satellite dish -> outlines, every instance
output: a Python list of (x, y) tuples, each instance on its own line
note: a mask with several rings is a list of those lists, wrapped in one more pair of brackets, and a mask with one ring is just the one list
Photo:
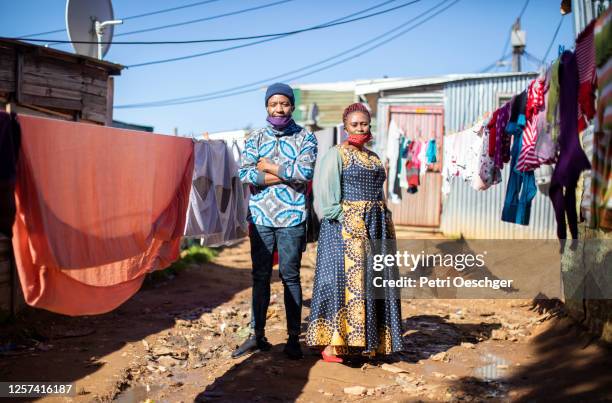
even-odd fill
[(66, 25), (68, 34), (70, 41), (85, 42), (92, 42), (90, 43), (71, 43), (76, 53), (84, 56), (95, 57), (102, 60), (108, 51), (113, 37), (114, 25), (123, 23), (121, 20), (113, 20), (114, 16), (111, 0), (67, 0), (66, 7)]

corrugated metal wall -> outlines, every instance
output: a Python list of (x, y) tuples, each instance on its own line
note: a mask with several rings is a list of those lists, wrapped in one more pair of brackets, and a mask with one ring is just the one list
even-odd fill
[[(503, 182), (487, 191), (481, 192), (476, 191), (457, 177), (451, 187), (451, 192), (442, 204), (441, 231), (451, 235), (463, 235), (470, 238), (501, 239), (533, 239), (554, 238), (556, 225), (551, 203), (548, 197), (539, 192), (532, 203), (531, 223), (528, 227), (501, 222), (501, 215), (509, 170), (507, 166), (503, 173)], [(383, 157), (387, 138), (387, 125), (382, 123), (388, 115), (390, 105), (444, 105), (445, 134), (454, 133), (469, 127), (486, 112), (490, 112), (497, 108), (500, 96), (510, 96), (521, 92), (536, 75), (531, 73), (525, 75), (457, 81), (445, 84), (443, 90), (431, 88), (428, 93), (416, 88), (408, 94), (386, 93), (378, 101), (378, 118), (380, 122), (376, 135), (376, 151)]]
[(556, 237), (556, 223), (550, 199), (539, 191), (532, 203), (530, 225), (526, 226), (502, 222), (501, 216), (509, 172), (509, 167), (507, 164), (502, 173), (503, 182), (485, 191), (477, 191), (472, 188), (469, 183), (460, 178), (455, 178), (452, 183), (450, 193), (443, 201), (441, 231), (448, 235), (458, 235), (463, 234), (464, 238), (479, 239), (550, 239)]
[(600, 10), (609, 8), (611, 1), (609, 0), (572, 0), (572, 13), (574, 17), (574, 34), (576, 36), (587, 26), (589, 22), (598, 17)]
[(509, 76), (497, 78), (491, 78), (475, 80), (467, 80), (448, 83), (445, 87), (444, 95), (445, 117), (445, 123), (446, 133), (454, 133), (468, 128), (475, 123), (477, 119), (485, 113), (494, 111), (498, 106), (497, 102), (500, 95), (513, 95), (519, 93), (526, 88), (530, 80), (536, 77), (536, 74), (526, 74), (519, 76)]
[[(556, 225), (552, 205), (549, 199), (539, 191), (532, 204), (530, 226), (523, 226), (501, 222), (501, 215), (510, 168), (506, 166), (503, 172), (503, 182), (485, 191), (479, 192), (459, 178), (455, 178), (451, 187), (451, 192), (443, 202), (441, 230), (445, 233), (455, 235), (462, 234), (468, 238), (503, 239), (535, 239), (554, 238)], [(450, 83), (445, 88), (445, 121), (447, 134), (457, 132), (469, 127), (486, 112), (497, 108), (498, 95), (520, 93), (535, 75), (481, 80), (472, 80)]]

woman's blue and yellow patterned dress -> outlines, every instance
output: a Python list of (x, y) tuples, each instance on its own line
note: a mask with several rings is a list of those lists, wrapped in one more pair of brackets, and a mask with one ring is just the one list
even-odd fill
[(385, 205), (383, 188), (386, 177), (384, 167), (376, 154), (368, 150), (359, 150), (343, 145), (329, 149), (318, 168), (318, 183), (315, 187), (315, 197), (324, 214), (319, 237), (314, 285), (306, 341), (309, 346), (333, 346), (336, 354), (363, 353), (371, 355), (375, 353), (388, 354), (403, 350), (399, 290), (390, 288), (373, 289), (373, 277), (377, 276), (387, 279), (397, 278), (397, 267), (386, 268), (382, 271), (373, 271), (372, 253), (386, 253), (395, 254), (395, 236), (390, 214)]

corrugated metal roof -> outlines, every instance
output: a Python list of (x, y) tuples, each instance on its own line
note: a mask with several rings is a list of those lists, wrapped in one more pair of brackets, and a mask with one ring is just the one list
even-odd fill
[(466, 80), (499, 78), (510, 77), (520, 77), (533, 75), (538, 73), (528, 72), (508, 72), (506, 73), (489, 73), (467, 74), (452, 74), (439, 76), (416, 78), (392, 78), (372, 80), (358, 80), (355, 86), (355, 94), (360, 95), (395, 89), (417, 87), (445, 84), (447, 83)]
[(507, 98), (526, 89), (530, 81), (537, 77), (537, 73), (522, 73), (521, 75), (486, 77), (482, 77), (477, 80), (466, 80), (451, 82), (444, 86), (445, 103), (445, 127), (447, 134), (460, 131), (471, 126), (486, 112), (491, 112), (500, 106), (501, 97)]

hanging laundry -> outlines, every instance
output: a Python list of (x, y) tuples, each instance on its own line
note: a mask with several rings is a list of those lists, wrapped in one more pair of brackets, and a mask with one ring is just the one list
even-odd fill
[(495, 167), (502, 170), (504, 162), (508, 162), (508, 160), (504, 161), (504, 148), (510, 148), (511, 136), (505, 133), (506, 127), (510, 118), (511, 107), (512, 105), (512, 100), (504, 104), (501, 108), (497, 110), (495, 132), (496, 130), (494, 159)]
[(398, 191), (399, 185), (399, 179), (397, 179), (398, 172), (399, 148), (401, 132), (395, 120), (391, 119), (388, 130), (388, 135), (386, 153), (386, 158), (388, 162), (388, 178), (387, 186), (389, 198), (390, 201), (395, 204), (400, 203), (401, 197), (401, 192)]
[(510, 165), (510, 175), (508, 179), (506, 194), (501, 217), (502, 221), (524, 225), (529, 225), (531, 203), (537, 191), (534, 174), (532, 171), (526, 172), (521, 172), (515, 169), (522, 146), (523, 132), (526, 123), (525, 110), (527, 102), (527, 94), (525, 90), (521, 94), (516, 97), (512, 105), (510, 120), (506, 127), (506, 133), (513, 135), (512, 141)]
[(534, 176), (536, 184), (541, 193), (548, 196), (551, 181), (553, 172), (553, 165), (542, 165), (534, 170)]
[(238, 139), (233, 139), (231, 145), (227, 145), (230, 147), (234, 160), (238, 165), (239, 167), (241, 164), (241, 157), (242, 151), (244, 147), (244, 141), (242, 141), (242, 144), (239, 144)]
[[(445, 144), (443, 156), (443, 164), (442, 171), (443, 183), (442, 188), (444, 194), (449, 194), (451, 183), (455, 177), (461, 177), (464, 181), (469, 182), (474, 186), (473, 179), (478, 175), (479, 165), (479, 161), (482, 149), (482, 138), (478, 134), (482, 127), (482, 121), (471, 127), (471, 128), (455, 134), (446, 135), (444, 140)], [(480, 186), (477, 182), (476, 186)]]
[(21, 138), (20, 127), (15, 114), (9, 114), (4, 112), (0, 112), (0, 234), (3, 234), (9, 238), (12, 236), (12, 229), (15, 217), (16, 210), (14, 193), (16, 178), (16, 167), (20, 146)]
[(466, 169), (463, 175), (464, 179), (465, 180), (470, 182), (473, 188), (478, 189), (483, 187), (480, 177), (480, 161), (483, 149), (483, 138), (482, 134), (483, 126), (483, 122), (481, 121), (472, 128), (467, 131), (466, 135), (469, 145), (465, 154), (466, 162)]
[(427, 157), (427, 164), (432, 164), (437, 162), (437, 150), (436, 141), (434, 138), (430, 139), (428, 143), (426, 155)]
[(194, 168), (184, 237), (196, 237), (202, 239), (204, 245), (211, 246), (230, 245), (248, 236), (247, 212), (248, 208), (248, 200), (245, 196), (248, 192), (248, 185), (242, 183), (237, 175), (239, 168), (225, 142), (217, 140), (209, 141), (195, 141), (194, 148)]
[[(538, 167), (540, 167), (544, 164), (551, 164), (555, 162), (557, 153), (556, 144), (552, 139), (552, 124), (548, 122), (549, 104), (546, 100), (544, 106), (537, 115), (536, 120), (536, 127), (537, 137), (534, 152)], [(548, 99), (548, 91), (550, 91), (551, 85), (551, 78), (552, 74), (550, 69), (546, 72), (544, 90), (544, 99)]]
[(533, 171), (525, 172), (516, 171), (516, 165), (521, 148), (522, 138), (522, 134), (520, 130), (514, 132), (510, 170), (510, 176), (508, 180), (507, 189), (502, 214), (502, 221), (524, 225), (529, 225), (531, 204), (536, 194), (537, 190)]
[(504, 163), (510, 162), (511, 156), (511, 150), (510, 145), (515, 133), (520, 132), (522, 133), (526, 123), (525, 112), (527, 101), (527, 91), (523, 91), (518, 95), (513, 98), (511, 109), (510, 118), (505, 130), (506, 134), (506, 141), (503, 145), (502, 154)]
[(421, 178), (423, 178), (426, 172), (428, 167), (427, 158), (426, 151), (427, 153), (427, 143), (422, 141), (419, 141), (419, 150), (417, 158), (418, 158), (419, 164), (419, 174)]
[(400, 188), (404, 189), (408, 189), (408, 185), (406, 173), (406, 164), (408, 157), (408, 149), (410, 141), (405, 136), (401, 136), (400, 147), (399, 156), (400, 154), (400, 161), (399, 168), (400, 170), (397, 176), (399, 180), (399, 184)]
[(595, 62), (594, 30), (595, 20), (592, 20), (578, 36), (575, 43), (576, 48), (575, 53), (578, 70), (579, 87), (578, 92), (578, 131), (581, 132), (588, 126), (588, 122), (595, 114), (596, 67)]
[(29, 305), (68, 315), (85, 315), (105, 313), (117, 307), (137, 292), (148, 272), (166, 267), (177, 258), (184, 227), (193, 170), (193, 144), (191, 139), (172, 137), (79, 123), (22, 115), (17, 118), (21, 126), (22, 140), (16, 189), (17, 213), (14, 229), (13, 246), (24, 297)]
[(497, 117), (499, 113), (500, 109), (494, 111), (487, 125), (487, 129), (489, 134), (488, 149), (488, 155), (494, 158), (497, 144), (496, 136), (497, 130)]
[(451, 182), (456, 174), (455, 162), (453, 159), (453, 151), (455, 146), (456, 134), (452, 134), (444, 136), (444, 141), (442, 167), (442, 185), (441, 190), (443, 195), (445, 196), (449, 194), (451, 189)]
[[(582, 195), (580, 205), (581, 216), (582, 216), (590, 228), (594, 225), (593, 219), (594, 220), (591, 207), (593, 202), (592, 191), (592, 171), (589, 170), (584, 172), (583, 177)], [(590, 161), (593, 161), (594, 153), (594, 147), (593, 143), (594, 139), (594, 125), (591, 125), (581, 133), (580, 139), (582, 143), (582, 147), (587, 157)]]
[[(333, 127), (313, 132), (317, 140), (317, 159), (315, 165), (315, 170), (312, 182), (314, 187), (323, 185), (324, 184), (319, 185), (321, 172), (319, 168), (324, 155), (330, 149), (336, 144), (337, 137), (335, 132), (337, 128)], [(321, 221), (323, 217), (323, 212), (319, 209), (319, 204), (313, 197), (313, 210), (317, 217), (317, 221)]]
[(402, 199), (401, 184), (400, 174), (403, 171), (402, 164), (405, 159), (401, 156), (401, 146), (404, 141), (403, 136), (400, 136), (397, 143), (398, 155), (395, 163), (396, 167), (396, 174), (393, 180), (393, 193), (397, 195), (400, 201)]
[(406, 164), (406, 171), (408, 186), (408, 193), (412, 194), (417, 193), (420, 182), (419, 176), (420, 172), (420, 162), (418, 158), (421, 148), (421, 143), (418, 141), (412, 141), (409, 146), (408, 157)]
[(558, 160), (553, 173), (549, 194), (552, 201), (557, 223), (557, 235), (559, 239), (566, 239), (566, 214), (571, 234), (573, 239), (578, 239), (578, 234), (576, 204), (576, 187), (581, 171), (592, 168), (580, 145), (577, 133), (578, 121), (578, 106), (576, 101), (578, 94), (578, 71), (575, 54), (569, 51), (562, 53), (559, 73), (560, 85), (560, 100), (559, 104), (561, 120), (560, 132), (558, 140), (559, 148)]
[(479, 167), (479, 163), (482, 147), (482, 138), (480, 134), (482, 127), (482, 122), (476, 123), (476, 125), (462, 133), (462, 137), (464, 137), (462, 150), (461, 152), (461, 156), (458, 160), (463, 166), (463, 171), (460, 171), (459, 175), (466, 181), (472, 182), (474, 176), (478, 175)]
[(484, 125), (483, 128), (481, 154), (480, 152), (478, 175), (474, 176), (478, 178), (473, 183), (473, 187), (478, 190), (485, 190), (492, 186), (501, 182), (501, 170), (495, 166), (493, 158), (489, 153), (490, 148), (489, 144), (493, 141), (490, 136), (489, 125)]
[(595, 52), (597, 67), (597, 79), (599, 87), (597, 106), (597, 116), (595, 120), (594, 147), (592, 186), (593, 202), (592, 206), (593, 222), (594, 226), (608, 229), (612, 229), (612, 56), (612, 8), (608, 8), (597, 21), (595, 27)]
[(559, 70), (560, 60), (558, 59), (550, 66), (550, 79), (547, 99), (546, 103), (547, 115), (547, 121), (550, 126), (550, 132), (552, 140), (556, 142), (559, 132), (559, 95), (560, 91), (559, 74)]
[(534, 152), (538, 167), (540, 167), (545, 164), (552, 164), (556, 161), (557, 151), (557, 146), (555, 142), (553, 142), (551, 135), (551, 129), (550, 125), (547, 121), (546, 115), (546, 111), (542, 111), (537, 115), (536, 125), (537, 137)]
[(525, 117), (526, 121), (522, 136), (522, 144), (516, 165), (516, 169), (521, 172), (532, 171), (539, 166), (538, 160), (535, 154), (535, 146), (537, 138), (537, 116), (543, 108), (545, 91), (543, 80), (536, 79), (531, 82), (528, 88), (527, 95), (527, 102), (525, 112)]
[(594, 31), (595, 63), (597, 67), (603, 66), (612, 56), (612, 8), (609, 7), (595, 22)]

